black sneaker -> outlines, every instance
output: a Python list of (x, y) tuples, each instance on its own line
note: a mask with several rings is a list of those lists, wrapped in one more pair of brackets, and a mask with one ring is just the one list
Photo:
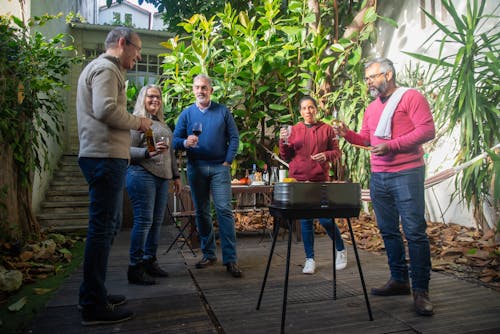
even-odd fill
[(159, 265), (156, 259), (157, 258), (152, 258), (149, 260), (144, 261), (144, 269), (146, 273), (153, 277), (168, 277), (168, 273), (159, 267)]
[(119, 306), (125, 304), (127, 300), (125, 296), (123, 295), (116, 295), (108, 294), (107, 296), (107, 300), (109, 304), (113, 305), (114, 307)]
[[(123, 295), (115, 295), (109, 294), (108, 296), (107, 294), (107, 299), (108, 303), (115, 307), (125, 304), (127, 300), (125, 296)], [(83, 306), (79, 304), (78, 305), (78, 309), (81, 310), (83, 309)]]
[(83, 307), (81, 314), (82, 314), (82, 319), (81, 323), (83, 326), (87, 326), (103, 324), (113, 324), (129, 320), (133, 318), (133, 312), (123, 309), (115, 310), (113, 306), (108, 304), (104, 306), (87, 306)]

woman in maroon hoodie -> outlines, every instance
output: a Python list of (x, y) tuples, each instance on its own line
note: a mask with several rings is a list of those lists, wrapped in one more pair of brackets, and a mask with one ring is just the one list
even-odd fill
[[(316, 119), (318, 109), (316, 100), (309, 96), (303, 96), (299, 102), (301, 115), (303, 120), (292, 127), (290, 135), (286, 129), (282, 129), (280, 133), (280, 156), (289, 162), (289, 177), (294, 178), (298, 181), (324, 182), (329, 180), (330, 163), (341, 156), (336, 136), (331, 126)], [(314, 238), (313, 219), (300, 219), (306, 259), (303, 270), (303, 274), (314, 274), (316, 266), (314, 259)], [(336, 269), (340, 270), (345, 268), (347, 264), (347, 255), (339, 229), (331, 218), (322, 218), (318, 220), (325, 229), (330, 238), (335, 237), (335, 243), (337, 252), (336, 259)]]

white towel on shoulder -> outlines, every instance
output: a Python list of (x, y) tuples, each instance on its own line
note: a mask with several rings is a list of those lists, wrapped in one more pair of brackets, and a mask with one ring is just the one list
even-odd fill
[(385, 139), (391, 139), (392, 131), (391, 124), (392, 126), (392, 120), (395, 110), (399, 103), (405, 92), (411, 88), (402, 87), (398, 87), (393, 93), (389, 99), (384, 109), (380, 118), (374, 135), (380, 138)]

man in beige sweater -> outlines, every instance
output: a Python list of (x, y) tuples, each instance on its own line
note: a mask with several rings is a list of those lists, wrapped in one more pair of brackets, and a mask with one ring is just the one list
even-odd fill
[(112, 242), (121, 224), (124, 185), (127, 166), (130, 158), (130, 129), (144, 131), (151, 126), (151, 120), (134, 116), (126, 111), (126, 90), (125, 75), (126, 71), (134, 68), (137, 61), (141, 59), (140, 53), (142, 44), (140, 37), (130, 28), (119, 27), (110, 31), (105, 41), (105, 52), (86, 66), (79, 77), (77, 91), (77, 115), (80, 146), (79, 155), (79, 164), (89, 186), (89, 196), (90, 200), (88, 229), (84, 257), (84, 278), (80, 287), (79, 304), (82, 314), (82, 325), (89, 325), (115, 323), (130, 319), (134, 313), (124, 309), (113, 308), (126, 302), (123, 295), (108, 295), (105, 285), (105, 281), (108, 259)]

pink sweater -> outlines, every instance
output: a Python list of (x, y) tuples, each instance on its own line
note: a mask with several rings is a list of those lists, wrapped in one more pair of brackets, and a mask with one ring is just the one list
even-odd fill
[(370, 103), (365, 112), (361, 129), (359, 134), (349, 130), (344, 138), (352, 144), (376, 146), (384, 142), (388, 143), (390, 152), (382, 156), (371, 155), (371, 170), (374, 172), (395, 172), (418, 167), (424, 165), (422, 144), (434, 138), (435, 134), (434, 122), (429, 105), (424, 96), (414, 89), (410, 89), (405, 93), (395, 111), (392, 121), (392, 138), (388, 140), (373, 136), (385, 105), (379, 98)]

